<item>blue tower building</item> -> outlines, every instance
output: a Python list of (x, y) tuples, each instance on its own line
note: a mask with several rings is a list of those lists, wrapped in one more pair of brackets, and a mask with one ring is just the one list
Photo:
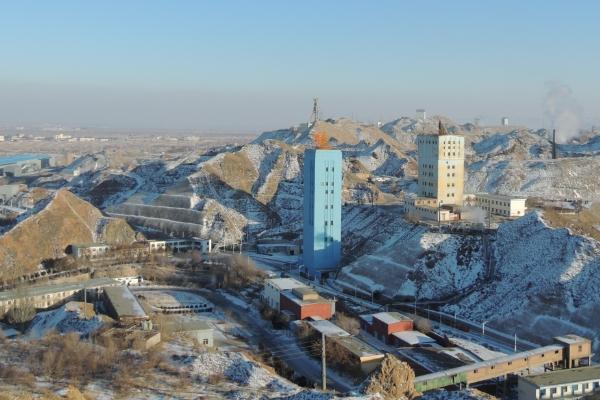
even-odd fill
[(304, 154), (304, 208), (303, 241), (303, 261), (308, 273), (312, 276), (321, 277), (323, 273), (336, 270), (341, 260), (341, 202), (342, 180), (342, 154), (340, 150), (320, 149), (307, 149)]

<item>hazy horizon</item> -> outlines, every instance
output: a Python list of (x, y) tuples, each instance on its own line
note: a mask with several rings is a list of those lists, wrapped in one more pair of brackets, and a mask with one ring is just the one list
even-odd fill
[[(182, 1), (169, 3), (143, 1), (90, 3), (59, 1), (50, 3), (22, 2), (5, 4), (0, 15), (0, 37), (4, 57), (0, 70), (0, 126), (32, 126), (53, 125), (129, 130), (190, 130), (207, 132), (252, 133), (282, 128), (309, 120), (312, 98), (319, 97), (324, 118), (350, 117), (364, 122), (389, 121), (402, 116), (413, 116), (416, 108), (425, 108), (429, 115), (440, 114), (462, 123), (479, 118), (483, 124), (495, 125), (506, 115), (512, 124), (539, 128), (564, 123), (571, 129), (599, 124), (600, 85), (595, 68), (595, 19), (600, 7), (596, 2), (531, 1), (524, 4), (514, 1), (491, 4), (466, 1), (449, 2), (433, 1), (404, 3), (388, 1), (372, 2), (353, 1), (285, 3), (276, 1), (207, 3)], [(553, 86), (561, 98), (547, 101)], [(566, 107), (567, 115), (555, 116)]]

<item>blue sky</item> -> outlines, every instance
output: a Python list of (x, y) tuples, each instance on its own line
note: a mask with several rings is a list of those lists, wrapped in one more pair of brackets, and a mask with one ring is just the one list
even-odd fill
[(600, 2), (592, 1), (293, 1), (54, 1), (50, 2), (28, 1), (5, 1), (0, 6), (0, 126), (54, 124), (135, 129), (191, 129), (227, 132), (248, 132), (279, 128), (307, 120), (313, 95), (320, 97), (325, 117), (351, 116), (364, 121), (390, 120), (424, 106), (430, 114), (443, 114), (462, 122), (479, 117), (485, 122), (496, 123), (505, 114), (514, 122), (536, 127), (544, 125), (542, 105), (547, 81), (568, 84), (581, 107), (583, 124), (600, 123), (599, 28)]

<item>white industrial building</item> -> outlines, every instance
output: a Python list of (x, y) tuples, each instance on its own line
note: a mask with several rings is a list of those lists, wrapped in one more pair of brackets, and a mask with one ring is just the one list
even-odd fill
[(464, 175), (464, 137), (460, 135), (449, 134), (440, 120), (437, 134), (422, 134), (417, 136), (418, 170), (418, 190), (417, 197), (407, 199), (406, 207), (409, 217), (421, 220), (426, 219), (447, 221), (460, 219), (460, 214), (454, 210), (463, 205)]
[(526, 198), (503, 195), (483, 193), (479, 193), (469, 197), (469, 199), (473, 205), (482, 209), (491, 214), (509, 217), (519, 217), (524, 215), (526, 211)]
[(302, 287), (305, 287), (306, 285), (293, 278), (275, 278), (266, 280), (263, 289), (262, 295), (263, 299), (269, 307), (274, 309), (278, 311), (280, 310), (280, 298), (281, 292), (287, 290), (291, 290)]
[(600, 393), (600, 365), (560, 370), (537, 375), (523, 376), (519, 376), (518, 381), (518, 400), (562, 399), (566, 398), (571, 399), (579, 399), (595, 393)]
[(72, 253), (74, 257), (79, 258), (85, 257), (91, 259), (100, 257), (105, 255), (109, 252), (111, 248), (109, 245), (101, 243), (93, 243), (89, 244), (72, 244)]

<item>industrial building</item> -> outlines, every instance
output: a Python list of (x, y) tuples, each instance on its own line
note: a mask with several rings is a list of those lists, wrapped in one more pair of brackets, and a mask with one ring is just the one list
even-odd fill
[(470, 203), (475, 206), (482, 209), (491, 214), (507, 217), (519, 217), (524, 215), (526, 211), (526, 198), (503, 195), (483, 193), (478, 193), (476, 194), (467, 196)]
[(176, 318), (176, 319), (164, 322), (162, 329), (164, 332), (173, 333), (182, 333), (193, 338), (200, 344), (207, 347), (213, 347), (214, 343), (214, 329), (207, 322), (195, 319), (185, 318)]
[(335, 301), (323, 298), (314, 290), (306, 286), (302, 286), (289, 290), (282, 291), (280, 299), (280, 310), (285, 313), (289, 314), (293, 319), (302, 320), (312, 317), (319, 317), (323, 319), (330, 319), (335, 312)]
[(528, 376), (519, 376), (518, 381), (518, 396), (519, 400), (534, 400), (563, 398), (578, 399), (594, 393), (600, 393), (600, 365), (569, 369)]
[(275, 278), (266, 280), (264, 284), (262, 293), (262, 297), (269, 307), (278, 311), (280, 311), (280, 301), (281, 293), (286, 290), (290, 290), (301, 287), (307, 286), (293, 278)]
[(74, 257), (79, 258), (86, 258), (93, 259), (104, 256), (112, 249), (109, 245), (102, 243), (90, 243), (86, 244), (74, 244), (71, 246), (71, 250)]
[(410, 330), (405, 331), (395, 332), (392, 335), (392, 341), (394, 345), (399, 346), (424, 347), (430, 346), (436, 343), (436, 340), (418, 331)]
[(384, 342), (388, 344), (393, 344), (396, 340), (393, 335), (398, 332), (413, 331), (414, 327), (413, 320), (406, 316), (397, 312), (379, 312), (381, 313), (362, 315), (360, 317), (360, 323), (362, 329)]
[(341, 260), (341, 203), (342, 181), (342, 153), (338, 150), (320, 148), (318, 149), (307, 149), (304, 154), (304, 212), (303, 235), (303, 264), (310, 276), (320, 277), (338, 268)]
[(308, 323), (313, 330), (326, 337), (326, 340), (333, 340), (338, 346), (338, 348), (346, 352), (348, 358), (358, 365), (364, 373), (369, 373), (376, 369), (384, 358), (384, 354), (361, 340), (357, 338), (331, 322), (314, 316)]
[(79, 282), (34, 286), (30, 286), (12, 290), (0, 292), (0, 318), (12, 308), (24, 304), (30, 304), (39, 309), (47, 308), (63, 302), (75, 295), (84, 290), (94, 290), (98, 292), (107, 287), (120, 284), (116, 280), (109, 278), (97, 278)]
[(129, 325), (142, 322), (150, 319), (139, 302), (136, 297), (127, 286), (116, 286), (114, 287), (108, 287), (104, 288), (104, 305), (109, 315), (120, 323), (125, 325)]
[(534, 369), (543, 367), (547, 370), (555, 370), (577, 368), (591, 365), (592, 347), (590, 340), (576, 335), (567, 335), (553, 338), (555, 344), (521, 352), (442, 371), (420, 376), (415, 379), (415, 387), (419, 392), (455, 385), (467, 385), (513, 374), (528, 374)]
[(420, 134), (417, 138), (418, 168), (418, 196), (407, 200), (407, 211), (409, 218), (441, 220), (450, 221), (460, 219), (459, 207), (463, 205), (464, 177), (464, 137), (460, 135), (449, 134), (440, 120), (437, 134)]
[(55, 164), (55, 160), (53, 157), (45, 155), (24, 154), (10, 156), (0, 157), (0, 175), (3, 175), (15, 177), (19, 177), (31, 173), (39, 171), (45, 168), (53, 167)]

